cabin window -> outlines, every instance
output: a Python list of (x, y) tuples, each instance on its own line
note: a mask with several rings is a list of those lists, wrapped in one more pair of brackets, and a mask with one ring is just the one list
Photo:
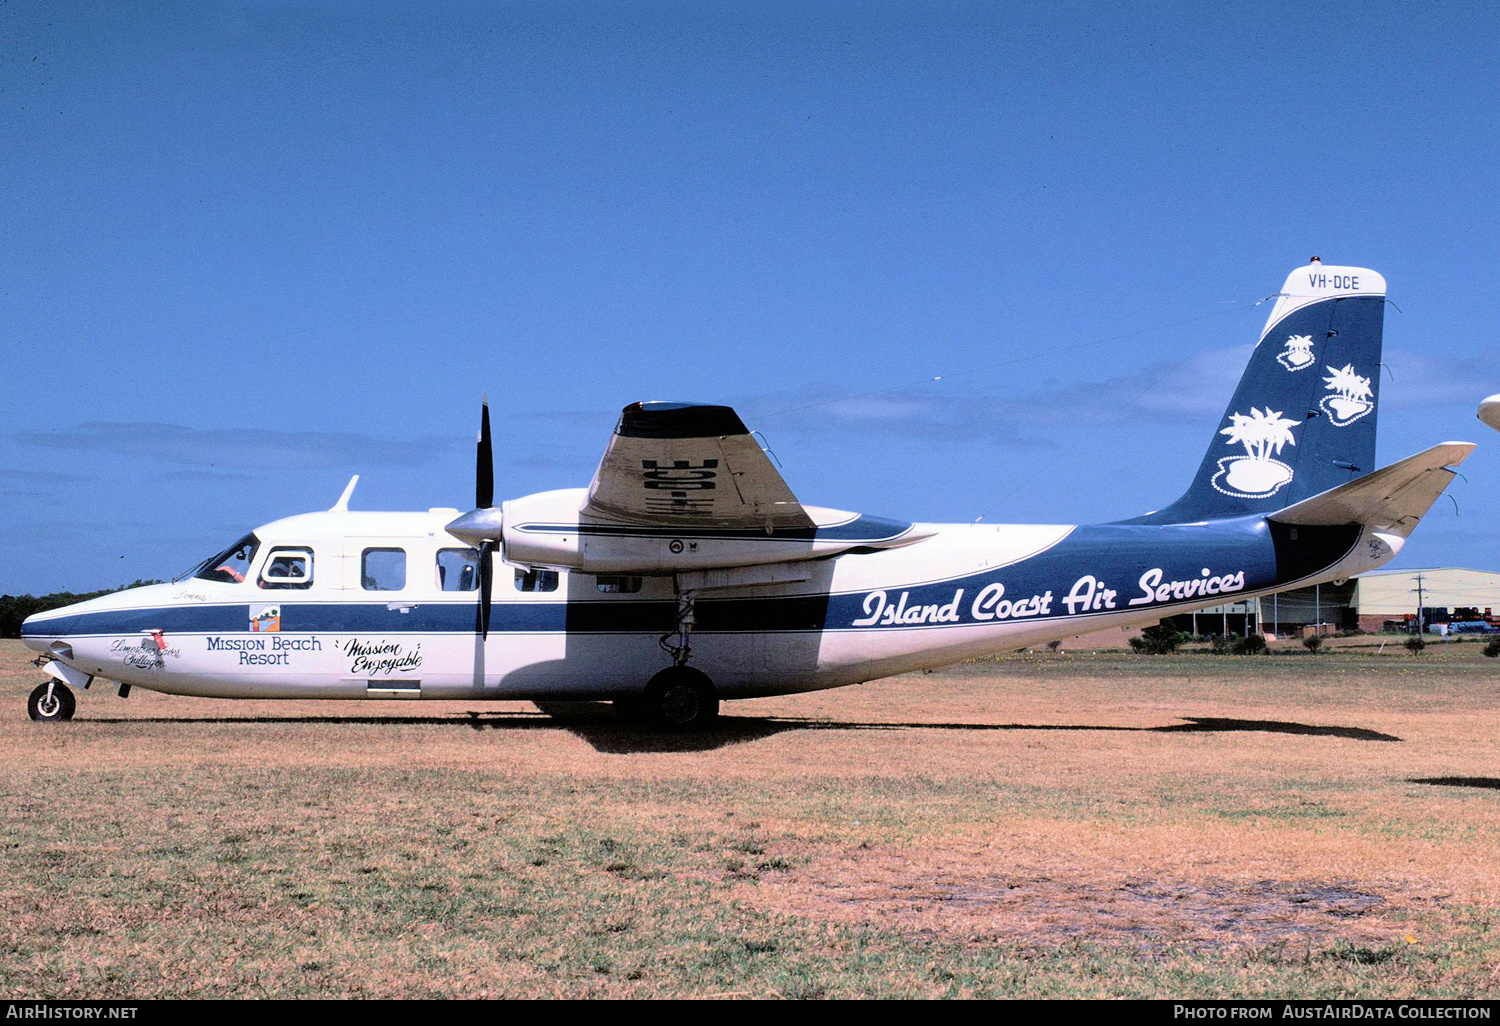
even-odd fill
[(596, 578), (597, 589), (603, 593), (611, 593), (632, 594), (637, 593), (642, 589), (643, 580), (641, 576), (601, 575)]
[(478, 589), (477, 569), (479, 562), (479, 552), (472, 548), (449, 548), (438, 550), (436, 563), (437, 582), (440, 591), (473, 591)]
[(361, 559), (361, 588), (368, 591), (398, 591), (404, 589), (406, 582), (406, 552), (400, 548), (368, 548), (363, 551)]
[(313, 579), (313, 554), (309, 548), (278, 548), (272, 550), (260, 574), (258, 585), (266, 589), (304, 589), (311, 586)]
[(528, 570), (516, 569), (515, 574), (515, 589), (520, 592), (529, 592), (540, 593), (556, 591), (559, 585), (559, 575), (556, 570), (540, 569), (532, 569)]
[(202, 562), (190, 573), (194, 578), (224, 583), (244, 582), (260, 542), (253, 533), (240, 539), (227, 549)]

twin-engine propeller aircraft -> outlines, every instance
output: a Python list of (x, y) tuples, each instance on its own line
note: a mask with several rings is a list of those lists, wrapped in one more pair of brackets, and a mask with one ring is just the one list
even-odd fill
[(794, 496), (732, 408), (676, 402), (641, 402), (625, 407), (589, 488), (542, 492), (495, 506), (488, 411), (481, 418), (475, 509), (398, 513), (349, 511), (350, 486), (332, 509), (283, 519), (254, 530), (173, 582), (132, 589), (30, 617), (22, 633), (49, 679), (29, 696), (33, 719), (66, 720), (75, 712), (72, 687), (87, 688), (96, 677), (173, 694), (243, 698), (602, 699), (671, 729), (711, 724), (722, 700), (831, 688), (1121, 626), (1296, 586), (1346, 578), (1390, 561), (1473, 448), (1470, 443), (1444, 443), (1382, 469), (1374, 469), (1385, 281), (1370, 269), (1324, 266), (1317, 260), (1291, 273), (1190, 487), (1159, 512), (1093, 526), (910, 523), (805, 505)]

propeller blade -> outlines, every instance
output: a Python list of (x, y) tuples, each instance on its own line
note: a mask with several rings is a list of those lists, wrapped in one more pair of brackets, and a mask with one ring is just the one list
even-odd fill
[(489, 413), (486, 394), (483, 400), (481, 426), (479, 435), (476, 462), (476, 508), (483, 509), (492, 507), (494, 496), (494, 473)]
[(481, 543), (479, 551), (479, 574), (478, 578), (479, 594), (477, 629), (482, 639), (486, 639), (489, 631), (491, 612), (494, 542), (487, 540)]

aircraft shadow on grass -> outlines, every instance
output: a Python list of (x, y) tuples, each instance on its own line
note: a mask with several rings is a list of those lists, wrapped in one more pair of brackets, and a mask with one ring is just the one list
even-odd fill
[(1500, 778), (1489, 777), (1443, 776), (1442, 777), (1408, 778), (1409, 783), (1437, 786), (1465, 787), (1470, 788), (1494, 790), (1500, 790)]
[[(180, 717), (92, 719), (88, 722), (123, 724), (299, 724), (460, 727), (476, 730), (567, 730), (604, 754), (708, 751), (760, 740), (786, 732), (847, 731), (1078, 731), (1156, 733), (1203, 733), (1254, 732), (1331, 737), (1363, 741), (1400, 742), (1402, 738), (1364, 728), (1277, 721), (1211, 717), (1184, 717), (1184, 723), (1147, 727), (1114, 725), (910, 722), (855, 722), (779, 716), (723, 716), (712, 729), (698, 733), (671, 733), (620, 720), (608, 702), (545, 702), (537, 704), (539, 712), (509, 711), (441, 715)], [(1478, 782), (1487, 778), (1434, 778), (1417, 783), (1448, 783), (1468, 780), (1467, 786), (1500, 786), (1500, 781)]]

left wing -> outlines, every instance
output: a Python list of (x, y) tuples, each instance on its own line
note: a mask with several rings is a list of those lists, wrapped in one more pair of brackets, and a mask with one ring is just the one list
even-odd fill
[(581, 513), (601, 520), (662, 527), (699, 525), (735, 529), (785, 530), (814, 528), (814, 523), (733, 409), (726, 406), (654, 401), (633, 403), (624, 409), (591, 484)]

